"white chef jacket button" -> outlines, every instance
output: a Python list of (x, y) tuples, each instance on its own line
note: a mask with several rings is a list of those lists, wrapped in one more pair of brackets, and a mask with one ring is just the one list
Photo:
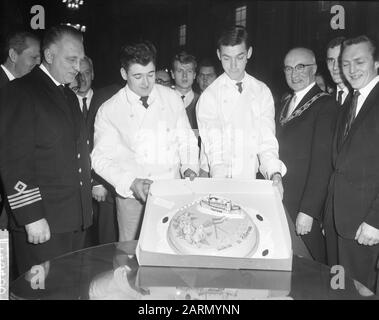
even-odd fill
[(77, 157), (79, 160), (81, 156), (80, 153), (78, 153)]
[(80, 182), (80, 186), (83, 186), (83, 182), (81, 180)]
[(82, 169), (80, 167), (78, 171), (79, 171), (80, 174), (82, 171)]

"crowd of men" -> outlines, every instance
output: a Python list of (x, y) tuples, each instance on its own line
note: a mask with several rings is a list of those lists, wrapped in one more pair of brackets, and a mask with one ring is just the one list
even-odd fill
[(379, 167), (379, 152), (376, 147), (379, 141), (379, 78), (377, 74), (379, 55), (374, 42), (366, 36), (333, 39), (325, 50), (326, 62), (336, 88), (332, 93), (326, 92), (316, 84), (317, 64), (314, 52), (308, 48), (294, 47), (283, 58), (283, 72), (291, 93), (284, 96), (276, 108), (269, 87), (245, 71), (252, 54), (252, 45), (245, 28), (234, 26), (223, 31), (215, 49), (224, 73), (218, 76), (217, 65), (207, 58), (198, 63), (194, 56), (183, 51), (173, 57), (170, 70), (156, 70), (156, 48), (148, 41), (124, 45), (121, 51), (120, 72), (127, 85), (93, 90), (92, 85), (95, 75), (93, 62), (85, 53), (82, 34), (71, 27), (57, 26), (46, 31), (41, 47), (38, 38), (27, 32), (13, 34), (8, 39), (0, 72), (0, 172), (2, 183), (2, 211), (0, 227), (10, 230), (16, 274), (22, 274), (35, 265), (62, 254), (97, 244), (138, 239), (149, 189), (155, 180), (204, 177), (256, 179), (258, 173), (265, 179), (273, 181), (294, 224), (297, 235), (301, 237), (314, 260), (329, 265), (342, 265), (348, 274), (375, 293), (378, 279), (379, 235)]

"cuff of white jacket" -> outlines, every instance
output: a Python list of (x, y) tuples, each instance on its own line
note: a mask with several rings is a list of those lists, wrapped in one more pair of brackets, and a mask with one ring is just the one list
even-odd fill
[(199, 166), (197, 165), (183, 165), (180, 170), (183, 177), (185, 172), (188, 169), (192, 170), (194, 172), (198, 175), (199, 175)]
[(131, 198), (133, 197), (133, 193), (130, 188), (135, 179), (135, 177), (131, 178), (124, 178), (120, 179), (120, 182), (115, 185), (115, 190), (118, 195), (124, 198)]
[(268, 179), (275, 173), (281, 173), (282, 177), (286, 175), (287, 169), (284, 163), (281, 161), (277, 159), (273, 159), (262, 165), (260, 167), (260, 171), (265, 178)]

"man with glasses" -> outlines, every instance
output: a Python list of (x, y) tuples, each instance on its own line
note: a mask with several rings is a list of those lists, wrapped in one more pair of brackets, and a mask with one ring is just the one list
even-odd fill
[(341, 47), (343, 42), (346, 39), (343, 37), (339, 37), (330, 41), (327, 46), (327, 54), (326, 58), (327, 66), (333, 81), (336, 85), (336, 89), (335, 98), (339, 106), (342, 106), (347, 99), (349, 102), (348, 95), (350, 99), (349, 91), (350, 93), (350, 86), (344, 77), (342, 73), (340, 62)]
[(273, 97), (269, 89), (266, 85), (245, 72), (246, 65), (252, 54), (252, 50), (246, 30), (242, 27), (236, 26), (224, 31), (219, 39), (217, 53), (225, 72), (214, 81), (201, 95), (197, 106), (200, 135), (205, 148), (205, 152), (209, 162), (211, 178), (241, 178), (256, 179), (258, 168), (265, 178), (273, 180), (281, 193), (283, 192), (281, 178), (286, 172), (286, 166), (279, 160), (278, 151), (278, 144), (275, 134), (275, 113)]
[(284, 197), (283, 202), (295, 224), (297, 233), (303, 240), (313, 258), (320, 262), (325, 262), (325, 243), (321, 228), (321, 217), (327, 192), (327, 187), (331, 170), (331, 146), (337, 109), (334, 99), (329, 95), (321, 90), (316, 84), (315, 79), (317, 68), (315, 56), (311, 50), (304, 48), (294, 48), (287, 53), (284, 60), (284, 71), (287, 84), (294, 92), (283, 99), (280, 112), (277, 116), (277, 135), (280, 147), (280, 159), (285, 162), (288, 170), (287, 175), (283, 177)]

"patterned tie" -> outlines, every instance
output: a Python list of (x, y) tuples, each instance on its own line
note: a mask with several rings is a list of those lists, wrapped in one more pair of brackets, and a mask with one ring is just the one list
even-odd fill
[(242, 82), (237, 82), (236, 84), (238, 88), (239, 93), (242, 93), (243, 88), (242, 87)]
[(360, 94), (360, 92), (358, 91), (354, 91), (353, 97), (352, 99), (350, 108), (347, 120), (345, 127), (344, 136), (346, 138), (348, 134), (355, 119), (357, 106), (358, 98)]
[(337, 101), (339, 106), (342, 106), (342, 97), (344, 92), (345, 91), (341, 90), (337, 92), (339, 93), (338, 94)]
[(141, 97), (140, 100), (141, 101), (143, 106), (147, 109), (149, 106), (147, 102), (148, 98), (148, 96), (143, 96), (145, 97)]
[(291, 115), (295, 109), (297, 97), (296, 93), (295, 95), (294, 93), (293, 97), (292, 97), (288, 107), (287, 114), (287, 118), (291, 116)]
[(87, 118), (88, 112), (87, 99), (85, 96), (82, 100), (83, 104), (83, 108), (82, 112), (84, 120), (88, 119)]

